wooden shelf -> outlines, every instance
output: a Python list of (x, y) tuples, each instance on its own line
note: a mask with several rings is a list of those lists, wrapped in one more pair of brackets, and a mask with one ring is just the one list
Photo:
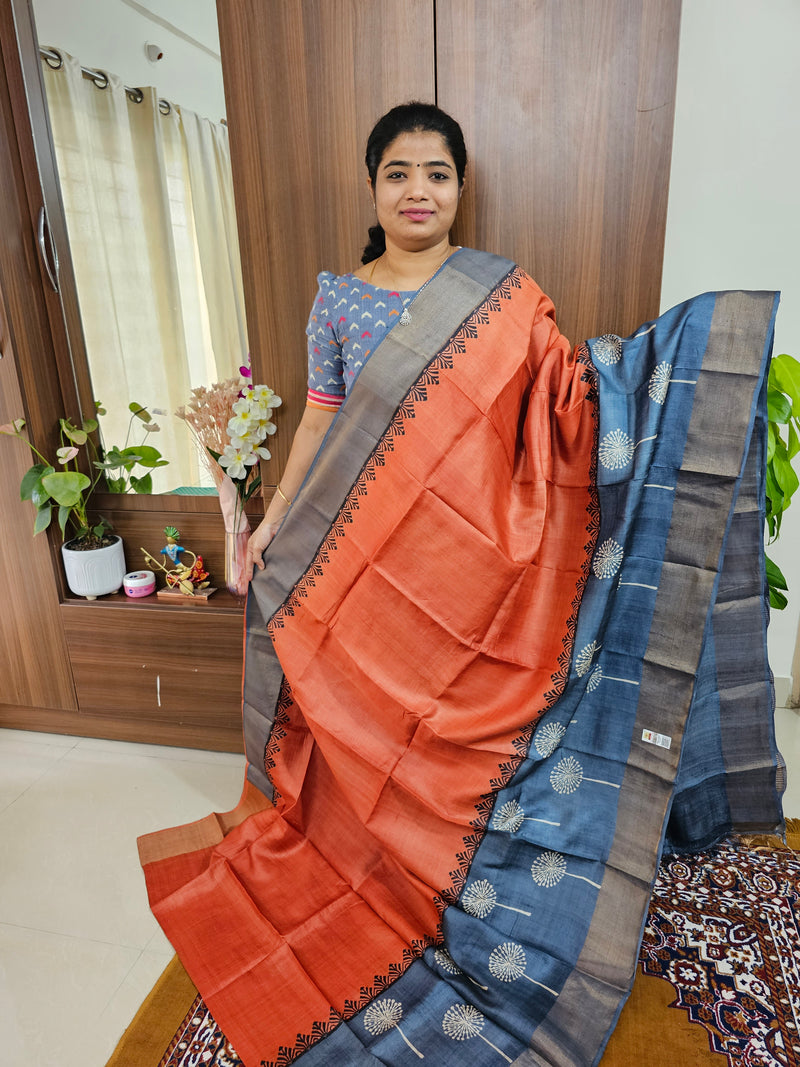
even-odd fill
[(62, 603), (71, 607), (80, 607), (90, 610), (106, 610), (161, 611), (165, 613), (186, 612), (195, 612), (205, 615), (213, 614), (243, 616), (245, 599), (236, 597), (225, 588), (219, 588), (208, 600), (184, 600), (173, 602), (158, 599), (154, 593), (148, 597), (132, 598), (121, 592), (107, 595), (91, 601), (83, 597), (68, 596)]

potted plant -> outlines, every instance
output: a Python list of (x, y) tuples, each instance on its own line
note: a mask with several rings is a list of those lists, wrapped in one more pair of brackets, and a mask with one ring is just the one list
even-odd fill
[[(126, 570), (122, 541), (105, 518), (90, 521), (88, 508), (91, 497), (107, 469), (121, 464), (109, 464), (91, 438), (98, 426), (96, 419), (86, 419), (78, 427), (69, 419), (62, 417), (59, 421), (60, 441), (55, 462), (51, 462), (24, 436), (25, 420), (20, 419), (0, 428), (0, 433), (19, 438), (27, 445), (38, 459), (24, 474), (20, 486), (20, 499), (31, 501), (36, 509), (33, 530), (35, 536), (47, 529), (55, 516), (62, 533), (62, 556), (67, 584), (74, 594), (92, 599), (119, 590)], [(127, 475), (137, 462), (146, 468), (165, 464), (157, 450), (140, 447), (135, 459), (118, 448), (111, 451), (122, 457)], [(80, 450), (85, 450), (93, 470), (92, 478), (79, 468)], [(146, 481), (140, 478), (138, 491), (146, 492)]]
[[(768, 382), (768, 435), (766, 481), (766, 517), (769, 543), (775, 542), (780, 533), (782, 517), (800, 483), (793, 465), (794, 458), (800, 450), (800, 362), (785, 353), (774, 357), (770, 366)], [(765, 554), (770, 606), (781, 610), (787, 606), (787, 583), (779, 567)]]

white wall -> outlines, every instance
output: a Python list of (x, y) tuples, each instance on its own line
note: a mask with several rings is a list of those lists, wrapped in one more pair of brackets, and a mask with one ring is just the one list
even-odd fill
[[(217, 122), (226, 115), (225, 108), (215, 4), (213, 0), (38, 0), (33, 1), (39, 43), (64, 49), (87, 67), (97, 67), (119, 76), (130, 87), (156, 86), (159, 96)], [(148, 62), (144, 49), (147, 42), (157, 43), (163, 49), (164, 57), (155, 64)], [(165, 26), (166, 21), (199, 43), (194, 44)]]
[[(701, 291), (732, 289), (782, 290), (782, 298), (776, 326), (775, 353), (788, 352), (800, 360), (800, 14), (799, 0), (683, 0), (675, 127), (662, 292), (662, 311)], [(780, 541), (769, 550), (789, 583), (789, 608), (773, 613), (769, 634), (770, 659), (780, 694), (787, 689), (800, 614), (800, 501), (796, 498), (784, 521)]]

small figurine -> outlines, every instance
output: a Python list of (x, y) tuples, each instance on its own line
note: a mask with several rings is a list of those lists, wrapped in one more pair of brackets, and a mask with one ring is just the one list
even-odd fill
[[(164, 573), (168, 589), (185, 596), (206, 595), (214, 590), (209, 590), (209, 572), (205, 570), (202, 557), (195, 554), (178, 543), (181, 535), (178, 529), (173, 526), (168, 526), (163, 530), (168, 543), (160, 550), (160, 555), (171, 561), (173, 566), (167, 567), (164, 561), (157, 559), (145, 549), (141, 549), (148, 564)], [(191, 564), (183, 562), (180, 556), (184, 553), (191, 558)]]
[(166, 556), (175, 564), (180, 563), (180, 556), (186, 549), (177, 543), (180, 537), (180, 533), (176, 527), (172, 526), (168, 526), (163, 530), (167, 540), (167, 544), (160, 550), (160, 554)]

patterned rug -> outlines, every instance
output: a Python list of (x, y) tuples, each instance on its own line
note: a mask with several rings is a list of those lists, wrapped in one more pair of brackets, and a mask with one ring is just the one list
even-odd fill
[[(640, 969), (633, 992), (603, 1058), (601, 1067), (639, 1067), (717, 1062), (724, 1067), (724, 1056), (732, 1067), (796, 1067), (800, 1062), (800, 853), (774, 847), (775, 838), (768, 847), (725, 844), (705, 853), (665, 860), (658, 872), (640, 953)], [(108, 1067), (240, 1067), (241, 1062), (175, 959), (138, 1014), (109, 1062)], [(658, 1004), (660, 990), (639, 995), (651, 975), (670, 982), (674, 996)], [(169, 1017), (163, 997), (173, 993), (173, 1020), (163, 1038), (155, 1035)], [(797, 822), (790, 826), (790, 842), (797, 847)], [(648, 1003), (646, 1021), (637, 1017)]]
[(660, 866), (640, 953), (640, 964), (644, 973), (668, 979), (678, 996), (671, 1006), (684, 1009), (692, 1022), (701, 1024), (707, 1030), (711, 1049), (726, 1055), (731, 1067), (765, 1067), (772, 1064), (787, 1067), (800, 1063), (800, 928), (800, 855), (783, 851), (757, 850), (745, 851), (723, 846), (710, 852), (669, 860)]

